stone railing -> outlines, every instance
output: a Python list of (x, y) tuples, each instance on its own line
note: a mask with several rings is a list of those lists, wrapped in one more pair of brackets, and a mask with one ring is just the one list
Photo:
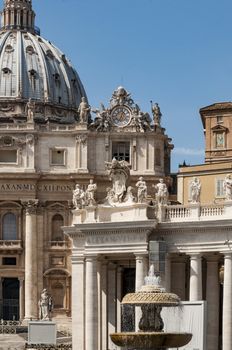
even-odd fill
[(20, 240), (0, 240), (0, 250), (13, 250), (11, 249), (16, 250), (21, 250), (22, 248), (22, 241)]
[(70, 242), (66, 241), (49, 241), (49, 248), (52, 249), (69, 249), (70, 247)]
[(189, 221), (187, 222), (196, 221), (221, 220), (230, 219), (232, 218), (232, 201), (222, 204), (218, 205), (206, 205), (194, 204), (185, 206), (183, 205), (174, 205), (162, 206), (158, 212), (158, 220), (161, 222), (180, 222)]
[(57, 345), (39, 344), (26, 344), (25, 347), (25, 349), (31, 350), (29, 349), (46, 350), (72, 350), (72, 345), (70, 344), (61, 344)]
[(200, 216), (203, 217), (208, 217), (219, 216), (223, 216), (224, 212), (224, 206), (222, 205), (218, 206), (212, 205), (208, 205), (210, 206), (201, 206), (200, 211)]
[(21, 326), (21, 322), (19, 321), (6, 321), (1, 320), (0, 323), (0, 334), (16, 334), (17, 332), (17, 328)]

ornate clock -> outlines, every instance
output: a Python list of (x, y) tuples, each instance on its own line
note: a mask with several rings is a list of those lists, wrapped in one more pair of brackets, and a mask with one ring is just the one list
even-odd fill
[(120, 127), (124, 127), (124, 126), (128, 125), (131, 119), (131, 113), (130, 109), (124, 106), (120, 106), (116, 107), (112, 110), (111, 115), (112, 123), (116, 126)]

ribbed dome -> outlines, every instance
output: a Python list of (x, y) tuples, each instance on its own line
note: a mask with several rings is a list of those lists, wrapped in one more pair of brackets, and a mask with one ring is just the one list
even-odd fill
[[(63, 119), (67, 117), (67, 122), (73, 122), (82, 97), (86, 97), (85, 91), (77, 73), (63, 53), (52, 44), (37, 34), (33, 24), (27, 25), (24, 29), (24, 24), (10, 23), (4, 21), (0, 36), (0, 123), (4, 112), (8, 117), (11, 103), (17, 101), (17, 105), (12, 108), (11, 115), (13, 114), (14, 118), (23, 117), (25, 109), (25, 105), (31, 98), (36, 104), (36, 109), (41, 115), (46, 114), (48, 119), (61, 122), (60, 118), (61, 114)], [(3, 13), (3, 15), (11, 4), (12, 9), (18, 1), (7, 1)], [(31, 8), (31, 3), (29, 0), (27, 7)], [(45, 108), (52, 105), (55, 108)], [(15, 16), (15, 21), (20, 17)], [(6, 14), (4, 18), (9, 18)]]

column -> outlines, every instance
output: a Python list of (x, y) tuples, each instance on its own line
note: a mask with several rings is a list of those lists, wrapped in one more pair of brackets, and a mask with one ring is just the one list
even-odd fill
[(85, 345), (85, 308), (84, 304), (85, 300), (85, 286), (84, 282), (85, 272), (85, 262), (83, 256), (72, 256), (72, 335), (73, 349), (84, 350)]
[(223, 338), (222, 342), (223, 346), (223, 350), (231, 350), (232, 348), (232, 253), (229, 253), (224, 255), (224, 273), (223, 294), (223, 330), (222, 332)]
[(171, 261), (170, 254), (167, 253), (165, 257), (165, 274), (164, 285), (167, 292), (170, 292), (171, 290)]
[(219, 291), (218, 260), (218, 256), (208, 256), (207, 259), (207, 282), (206, 289), (207, 311), (207, 350), (218, 350), (219, 328)]
[(107, 303), (108, 313), (108, 350), (112, 350), (116, 347), (113, 343), (110, 338), (110, 334), (116, 332), (117, 321), (116, 304), (116, 292), (117, 294), (116, 287), (116, 272), (117, 266), (114, 262), (110, 262), (108, 266), (108, 299)]
[(2, 287), (3, 279), (4, 278), (0, 277), (0, 319), (4, 318), (3, 317), (3, 294)]
[(102, 261), (101, 268), (101, 333), (102, 343), (101, 341), (102, 350), (108, 350), (108, 314), (107, 305), (108, 285), (108, 262), (106, 261)]
[[(144, 284), (145, 273), (144, 262), (145, 264), (146, 255), (136, 255), (136, 276), (135, 287), (135, 291), (139, 291)], [(140, 307), (136, 307), (135, 310), (135, 330), (138, 331), (139, 329), (139, 322), (142, 316), (141, 309)]]
[(117, 307), (117, 325), (116, 329), (118, 333), (119, 332), (121, 331), (121, 308), (122, 290), (122, 268), (120, 265), (117, 269), (117, 293), (116, 297)]
[(190, 255), (190, 277), (189, 296), (189, 300), (192, 301), (197, 301), (202, 300), (202, 259), (201, 255), (197, 253), (197, 254)]
[(37, 283), (37, 232), (36, 217), (37, 201), (29, 201), (26, 206), (26, 212), (25, 235), (25, 319), (37, 319), (38, 311), (38, 306)]
[[(97, 279), (97, 256), (90, 256), (86, 258), (86, 299), (85, 303), (86, 307), (86, 319), (85, 340), (86, 345), (85, 350), (94, 350), (98, 349), (98, 302)], [(79, 345), (77, 348), (79, 349)]]
[(18, 278), (19, 282), (19, 314), (20, 320), (23, 320), (25, 315), (25, 305), (24, 300), (25, 302), (24, 287), (24, 277), (20, 277)]

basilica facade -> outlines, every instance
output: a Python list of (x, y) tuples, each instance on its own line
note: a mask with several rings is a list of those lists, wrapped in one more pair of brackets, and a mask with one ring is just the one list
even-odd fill
[(110, 182), (105, 166), (114, 158), (119, 161), (124, 160), (130, 164), (130, 186), (134, 187), (140, 176), (146, 177), (150, 202), (154, 193), (153, 185), (161, 178), (171, 187), (170, 168), (170, 154), (173, 146), (161, 125), (161, 113), (158, 105), (154, 104), (150, 113), (141, 111), (138, 104), (134, 102), (132, 95), (121, 86), (112, 93), (112, 99), (98, 108), (90, 107), (85, 91), (77, 73), (65, 55), (51, 43), (40, 36), (40, 31), (34, 24), (35, 16), (31, 0), (5, 0), (2, 15), (2, 24), (0, 34), (0, 186), (1, 190), (0, 209), (0, 317), (4, 319), (14, 319), (26, 320), (38, 318), (38, 301), (42, 290), (46, 288), (53, 297), (54, 305), (53, 316), (58, 319), (69, 319), (71, 315), (71, 306), (72, 268), (71, 264), (72, 240), (64, 234), (61, 228), (72, 224), (73, 192), (77, 185), (85, 191), (90, 181), (97, 183), (96, 199), (99, 203), (105, 199)]
[[(173, 146), (162, 125), (162, 114), (157, 103), (152, 104), (147, 111), (142, 111), (130, 92), (123, 87), (116, 87), (110, 100), (95, 107), (90, 105), (87, 95), (77, 73), (66, 56), (50, 42), (44, 39), (35, 25), (35, 16), (31, 0), (4, 0), (0, 35), (0, 276), (0, 319), (19, 319), (25, 322), (39, 318), (38, 302), (42, 290), (46, 288), (53, 299), (53, 318), (58, 323), (72, 322), (74, 350), (116, 350), (110, 339), (110, 334), (125, 328), (124, 316), (121, 312), (120, 302), (125, 293), (141, 289), (148, 270), (149, 263), (153, 263), (162, 278), (164, 287), (180, 296), (182, 300), (192, 302), (207, 301), (207, 312), (204, 335), (201, 347), (192, 343), (192, 348), (212, 350), (232, 350), (232, 257), (231, 253), (232, 181), (230, 176), (231, 166), (231, 103), (217, 104), (203, 108), (200, 112), (205, 130), (206, 144), (205, 164), (193, 167), (181, 167), (178, 176), (178, 196), (172, 195), (172, 178), (170, 174), (170, 157)], [(139, 312), (134, 313), (128, 310), (130, 329), (136, 329)]]

